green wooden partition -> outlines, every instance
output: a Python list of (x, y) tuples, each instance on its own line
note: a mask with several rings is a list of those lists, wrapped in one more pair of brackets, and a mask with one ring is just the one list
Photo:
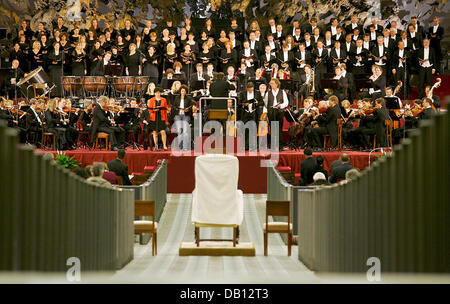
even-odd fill
[(65, 271), (70, 267), (66, 265), (68, 258), (75, 257), (79, 259), (83, 271), (113, 270), (121, 268), (133, 259), (134, 235), (133, 221), (134, 217), (134, 191), (125, 189), (110, 189), (89, 184), (79, 177), (51, 161), (47, 161), (30, 147), (19, 145), (17, 134), (13, 129), (8, 129), (0, 120), (0, 270), (10, 271), (28, 270), (45, 271)]
[(379, 160), (362, 172), (362, 176), (345, 184), (305, 189), (301, 188), (294, 188), (293, 203), (297, 208), (298, 247), (299, 259), (311, 270), (325, 272), (366, 272), (369, 268), (366, 261), (371, 257), (379, 258), (382, 272), (423, 272), (436, 273), (449, 272), (450, 262), (450, 245), (449, 154), (449, 113), (437, 115), (431, 120), (421, 122), (420, 127), (407, 139), (394, 149), (395, 153)]

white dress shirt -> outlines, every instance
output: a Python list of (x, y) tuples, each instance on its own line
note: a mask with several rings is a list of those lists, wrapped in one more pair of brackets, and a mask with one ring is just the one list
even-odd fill
[[(281, 94), (283, 94), (283, 102), (280, 107), (280, 109), (283, 109), (287, 107), (289, 103), (289, 101), (285, 91), (283, 90), (281, 90)], [(274, 97), (274, 103), (273, 107), (276, 107), (278, 105), (277, 100), (277, 95), (279, 94), (280, 90), (281, 89), (276, 89), (278, 90), (272, 90), (272, 93)]]

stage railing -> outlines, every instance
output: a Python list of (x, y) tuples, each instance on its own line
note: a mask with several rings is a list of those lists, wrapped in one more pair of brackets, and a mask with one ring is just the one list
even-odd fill
[[(157, 168), (145, 183), (141, 185), (129, 186), (120, 186), (120, 188), (125, 189), (133, 189), (135, 194), (134, 199), (137, 200), (151, 200), (155, 201), (155, 215), (157, 223), (160, 219), (167, 201), (167, 160), (163, 159), (159, 164)], [(141, 244), (146, 244), (150, 239), (151, 234), (143, 234), (140, 240)], [(151, 217), (142, 217), (142, 219), (151, 220)]]
[(9, 271), (67, 271), (78, 258), (81, 271), (117, 270), (121, 268), (133, 259), (134, 241), (133, 217), (134, 213), (134, 192), (129, 190), (111, 189), (91, 184), (52, 161), (46, 160), (32, 148), (18, 144), (18, 137), (15, 130), (7, 128), (0, 120), (0, 270)]
[(167, 160), (163, 159), (159, 164), (156, 169), (146, 182), (140, 185), (128, 186), (120, 186), (120, 188), (125, 189), (133, 189), (135, 194), (135, 200), (155, 200), (155, 207), (156, 219), (159, 220), (162, 214), (164, 208), (167, 201)]
[(395, 153), (380, 159), (369, 168), (365, 169), (360, 177), (343, 185), (336, 185), (306, 189), (300, 188), (292, 190), (298, 194), (293, 204), (298, 206), (298, 250), (299, 258), (310, 270), (326, 272), (366, 272), (373, 264), (374, 259), (380, 262), (381, 272), (449, 272), (450, 259), (449, 178), (449, 113), (438, 115), (431, 120), (421, 122), (420, 127), (399, 145), (395, 147)]

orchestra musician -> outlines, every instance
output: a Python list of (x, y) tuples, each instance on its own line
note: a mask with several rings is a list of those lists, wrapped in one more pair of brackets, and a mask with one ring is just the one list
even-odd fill
[(93, 114), (93, 118), (91, 132), (91, 145), (94, 143), (98, 132), (103, 132), (109, 134), (109, 140), (112, 146), (112, 150), (117, 151), (119, 150), (115, 129), (112, 128), (112, 124), (106, 111), (109, 100), (108, 96), (100, 96), (98, 99), (97, 104), (94, 109)]
[(282, 148), (285, 142), (282, 135), (282, 130), (284, 118), (284, 110), (289, 106), (289, 100), (286, 92), (280, 89), (281, 84), (279, 80), (274, 77), (270, 82), (270, 90), (267, 94), (267, 104), (268, 114), (270, 122), (274, 121), (278, 122), (278, 126), (279, 132), (278, 134), (279, 138), (279, 147)]
[(324, 113), (318, 116), (316, 119), (319, 123), (319, 125), (321, 121), (323, 125), (312, 129), (312, 133), (309, 141), (308, 141), (313, 150), (321, 151), (321, 147), (323, 146), (321, 135), (327, 134), (330, 135), (332, 147), (336, 147), (338, 142), (338, 132), (337, 119), (341, 118), (341, 112), (339, 104), (339, 100), (337, 96), (330, 96), (328, 99), (329, 105)]
[(65, 150), (67, 142), (66, 135), (66, 129), (62, 127), (64, 120), (61, 115), (61, 114), (57, 108), (57, 99), (50, 99), (47, 103), (45, 114), (45, 119), (44, 130), (54, 134), (56, 138), (56, 150)]

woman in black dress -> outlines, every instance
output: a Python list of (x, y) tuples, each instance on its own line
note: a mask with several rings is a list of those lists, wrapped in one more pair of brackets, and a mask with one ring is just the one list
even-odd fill
[(87, 73), (86, 57), (86, 53), (83, 51), (81, 43), (79, 43), (74, 50), (71, 55), (71, 59), (72, 64), (71, 65), (72, 71), (72, 75), (75, 76), (85, 76)]
[(175, 44), (171, 43), (170, 43), (167, 45), (166, 52), (164, 55), (163, 69), (163, 73), (168, 69), (170, 68), (173, 69), (173, 65), (177, 58), (176, 48)]
[(49, 132), (55, 134), (56, 140), (56, 149), (60, 150), (64, 149), (67, 143), (66, 136), (66, 129), (62, 128), (61, 126), (63, 122), (62, 114), (58, 112), (56, 103), (56, 99), (50, 99), (47, 104), (47, 107), (45, 113), (45, 123), (46, 121), (45, 128), (46, 132)]
[(199, 46), (197, 42), (195, 40), (195, 36), (192, 32), (188, 34), (188, 41), (187, 39), (186, 44), (189, 44), (190, 46), (191, 51), (194, 52), (195, 55), (198, 55), (199, 51)]
[(103, 60), (104, 52), (105, 51), (101, 48), (101, 44), (100, 41), (96, 41), (93, 48), (90, 52), (89, 57), (89, 61), (88, 68), (89, 66), (90, 75), (92, 75), (94, 74), (94, 70), (96, 66), (99, 61)]
[(116, 45), (117, 47), (117, 51), (119, 55), (123, 56), (126, 51), (126, 46), (127, 46), (123, 39), (123, 38), (119, 33), (117, 36), (117, 41)]
[(225, 45), (225, 49), (221, 51), (221, 54), (219, 59), (221, 64), (222, 72), (226, 72), (229, 66), (233, 66), (236, 70), (238, 60), (237, 57), (237, 51), (232, 47), (232, 43), (231, 41), (227, 41), (224, 45)]
[(212, 20), (209, 18), (207, 18), (205, 22), (205, 28), (204, 26), (203, 31), (205, 31), (208, 37), (215, 38), (215, 30), (212, 24)]
[(136, 52), (136, 45), (132, 42), (129, 47), (129, 53), (124, 57), (125, 65), (125, 72), (127, 76), (137, 76), (142, 74), (142, 68), (140, 63), (140, 59), (141, 55)]
[(142, 61), (144, 65), (144, 75), (149, 77), (149, 82), (157, 83), (158, 81), (159, 73), (158, 69), (159, 59), (159, 55), (155, 53), (155, 48), (151, 46), (148, 49), (148, 51)]
[(47, 58), (48, 60), (48, 65), (49, 75), (51, 80), (55, 85), (55, 89), (51, 92), (53, 96), (58, 96), (58, 97), (62, 96), (62, 88), (61, 84), (62, 80), (62, 74), (63, 70), (62, 66), (63, 62), (62, 63), (63, 57), (62, 52), (60, 49), (60, 44), (57, 42), (53, 42), (53, 50), (50, 51)]
[(190, 77), (190, 73), (191, 74), (195, 72), (194, 67), (193, 65), (196, 60), (196, 58), (195, 53), (191, 51), (191, 45), (189, 44), (185, 44), (184, 49), (184, 51), (180, 54), (180, 58), (182, 62), (182, 69), (185, 74), (188, 77)]
[(36, 41), (33, 43), (33, 47), (29, 54), (28, 60), (29, 62), (29, 66), (28, 71), (32, 71), (36, 69), (44, 64), (43, 55), (41, 51), (41, 45), (39, 41)]
[(50, 51), (52, 47), (48, 40), (47, 36), (43, 35), (42, 34), (39, 38), (39, 40), (41, 44), (41, 53), (45, 56), (47, 56), (48, 52)]
[(204, 42), (202, 46), (203, 50), (199, 55), (198, 58), (199, 60), (203, 65), (205, 71), (206, 69), (207, 64), (211, 62), (213, 58), (213, 54), (212, 53), (209, 49), (209, 45), (208, 42)]

